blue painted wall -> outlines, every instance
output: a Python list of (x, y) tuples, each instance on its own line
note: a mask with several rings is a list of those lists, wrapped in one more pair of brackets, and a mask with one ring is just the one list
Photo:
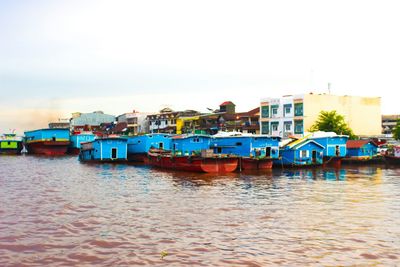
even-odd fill
[(190, 155), (194, 152), (200, 154), (202, 149), (208, 149), (210, 148), (210, 144), (211, 136), (203, 135), (190, 135), (186, 137), (173, 138), (172, 141), (172, 151), (176, 154), (186, 155)]
[[(324, 156), (333, 157), (335, 156), (344, 157), (347, 155), (347, 151), (346, 144), (348, 137), (339, 136), (337, 137), (328, 137), (312, 138), (312, 141), (313, 140), (325, 147), (324, 151), (323, 149)], [(339, 148), (339, 155), (336, 154), (336, 146), (340, 147)]]
[(351, 148), (347, 149), (347, 156), (352, 157), (372, 157), (376, 155), (378, 147), (374, 144), (370, 142), (359, 148)]
[[(92, 146), (92, 149), (86, 150), (81, 150), (81, 159), (85, 161), (96, 160), (127, 160), (127, 140), (122, 138), (107, 138), (105, 139), (97, 139), (91, 142)], [(112, 151), (113, 147), (117, 149), (116, 158), (112, 159)]]
[(93, 134), (78, 134), (74, 135), (71, 135), (70, 138), (70, 147), (77, 148), (81, 148), (81, 143), (84, 142), (90, 142), (94, 140), (96, 136)]
[(212, 138), (211, 143), (214, 153), (219, 154), (231, 154), (243, 157), (258, 157), (262, 158), (266, 156), (267, 149), (266, 148), (270, 147), (270, 158), (279, 158), (279, 138), (275, 137), (259, 136), (239, 136), (237, 137), (218, 137)]
[(27, 131), (25, 133), (25, 138), (27, 141), (38, 140), (52, 140), (53, 137), (55, 137), (57, 141), (69, 141), (70, 137), (70, 133), (69, 129), (37, 129), (39, 130)]
[(173, 135), (161, 133), (157, 133), (153, 134), (150, 134), (138, 136), (127, 137), (128, 151), (129, 154), (146, 153), (151, 149), (149, 148), (160, 148), (160, 144), (162, 144), (163, 149), (167, 150), (171, 150), (172, 148), (172, 142), (171, 138)]
[[(286, 148), (280, 150), (281, 156), (281, 161), (274, 161), (275, 164), (292, 165), (302, 165), (319, 164), (323, 164), (323, 148), (313, 142), (309, 142), (309, 143), (292, 148)], [(316, 163), (313, 162), (312, 157), (312, 152), (314, 149), (316, 152)], [(301, 152), (305, 150), (307, 152)], [(305, 155), (302, 154), (305, 153)]]

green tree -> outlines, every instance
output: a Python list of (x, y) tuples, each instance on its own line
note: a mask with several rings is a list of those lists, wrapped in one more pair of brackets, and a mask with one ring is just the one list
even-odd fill
[(393, 134), (393, 138), (397, 140), (400, 140), (400, 119), (398, 119), (395, 127), (393, 128), (392, 133)]
[(350, 139), (355, 139), (356, 137), (353, 132), (347, 124), (344, 119), (344, 116), (339, 114), (335, 111), (321, 111), (316, 122), (311, 126), (310, 131), (312, 132), (316, 131), (335, 132), (336, 134), (343, 135), (348, 135)]

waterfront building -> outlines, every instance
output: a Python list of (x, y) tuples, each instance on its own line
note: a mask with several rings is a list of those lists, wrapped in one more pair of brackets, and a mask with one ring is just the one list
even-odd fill
[[(116, 117), (117, 123), (116, 127), (119, 127), (115, 132), (118, 132), (119, 128), (124, 131), (123, 133), (129, 135), (134, 135), (143, 134), (147, 132), (147, 128), (148, 128), (146, 117), (149, 114), (139, 112), (135, 110), (131, 111), (133, 112), (125, 113), (120, 115)], [(120, 128), (119, 126), (118, 125), (121, 124)], [(121, 132), (118, 133), (122, 133), (122, 131)]]
[(280, 158), (275, 160), (274, 161), (274, 166), (288, 166), (292, 167), (299, 166), (309, 166), (322, 165), (323, 161), (323, 156), (324, 146), (311, 139), (305, 138), (303, 139), (296, 140), (289, 143), (280, 149)]
[(348, 140), (347, 143), (347, 157), (353, 159), (366, 160), (371, 159), (376, 156), (377, 156), (378, 152), (378, 145), (374, 142), (370, 140)]
[(316, 121), (321, 111), (330, 111), (335, 110), (339, 114), (344, 116), (346, 122), (356, 135), (379, 135), (381, 131), (381, 101), (380, 97), (339, 96), (328, 94), (311, 94), (293, 95), (287, 95), (280, 98), (266, 98), (261, 100), (260, 109), (260, 130), (262, 134), (267, 134), (280, 136), (283, 138), (287, 138), (291, 136), (304, 137), (304, 135)]
[(149, 133), (163, 133), (176, 134), (178, 130), (177, 129), (177, 119), (181, 117), (190, 117), (200, 115), (198, 111), (191, 110), (179, 111), (174, 111), (169, 108), (163, 108), (159, 113), (147, 115), (147, 119), (149, 127)]
[(69, 129), (70, 127), (70, 120), (68, 119), (58, 119), (58, 121), (56, 122), (50, 122), (48, 125), (50, 129), (59, 128), (65, 128)]
[(81, 150), (79, 156), (79, 160), (86, 162), (123, 162), (127, 161), (127, 139), (123, 138), (102, 138), (100, 139), (96, 139), (90, 142), (82, 143)]
[(116, 117), (113, 115), (104, 114), (104, 112), (100, 111), (94, 111), (96, 112), (88, 113), (83, 113), (77, 112), (72, 114), (72, 117), (70, 121), (71, 130), (75, 132), (86, 131), (101, 131), (104, 124), (111, 124), (115, 122)]
[(210, 134), (214, 134), (220, 131), (230, 131), (228, 132), (239, 131), (245, 133), (259, 134), (260, 129), (259, 124), (259, 114), (260, 110), (259, 107), (253, 109), (247, 112), (236, 112), (234, 103), (230, 101), (226, 101), (221, 104), (219, 109), (209, 114), (205, 114), (200, 116), (199, 121), (199, 130)]

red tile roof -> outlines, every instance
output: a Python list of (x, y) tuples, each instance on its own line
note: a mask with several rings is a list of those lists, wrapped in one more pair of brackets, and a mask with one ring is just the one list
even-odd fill
[(373, 141), (369, 140), (348, 140), (346, 144), (347, 149), (358, 148), (360, 148), (367, 144), (371, 142), (372, 144), (376, 144)]
[(234, 106), (234, 103), (230, 101), (226, 101), (221, 104), (219, 105), (221, 106), (232, 105), (233, 104)]

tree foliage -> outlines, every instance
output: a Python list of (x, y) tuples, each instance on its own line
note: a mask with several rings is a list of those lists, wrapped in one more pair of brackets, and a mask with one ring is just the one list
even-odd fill
[(398, 119), (395, 127), (393, 128), (392, 133), (393, 134), (393, 138), (397, 140), (400, 140), (400, 119)]
[(321, 111), (316, 122), (311, 126), (310, 131), (312, 132), (316, 131), (335, 132), (336, 134), (343, 135), (348, 135), (350, 139), (355, 139), (356, 137), (353, 132), (347, 124), (344, 119), (344, 116), (339, 114), (335, 111)]

